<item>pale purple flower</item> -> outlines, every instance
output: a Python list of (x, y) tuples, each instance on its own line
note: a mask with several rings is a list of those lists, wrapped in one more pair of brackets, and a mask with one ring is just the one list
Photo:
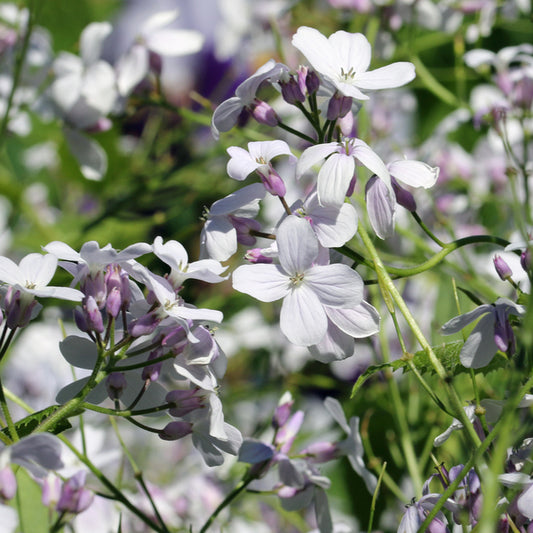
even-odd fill
[(385, 239), (391, 236), (394, 230), (394, 219), (396, 202), (395, 197), (385, 183), (385, 182), (376, 176), (372, 176), (368, 181), (365, 190), (365, 196), (367, 211), (371, 225), (378, 238)]
[(178, 10), (157, 12), (149, 17), (139, 30), (134, 43), (124, 56), (120, 58), (117, 64), (117, 84), (121, 95), (126, 96), (140, 83), (149, 72), (151, 55), (170, 57), (177, 57), (196, 53), (202, 48), (204, 41), (202, 34), (193, 30), (178, 29), (165, 27), (178, 18)]
[(195, 279), (210, 283), (217, 283), (222, 281), (227, 278), (220, 276), (228, 268), (222, 266), (219, 261), (211, 259), (205, 259), (190, 263), (186, 249), (178, 241), (170, 240), (163, 244), (163, 238), (159, 236), (154, 239), (153, 247), (153, 251), (156, 256), (167, 264), (171, 269), (168, 279), (174, 288), (177, 290), (185, 279)]
[(318, 241), (308, 221), (299, 217), (289, 216), (279, 226), (277, 237), (280, 264), (262, 264), (244, 265), (236, 269), (233, 275), (233, 287), (237, 290), (251, 295), (260, 301), (269, 302), (283, 299), (280, 320), (281, 331), (293, 344), (310, 346), (319, 343), (326, 333), (328, 325), (326, 306), (336, 308), (351, 308), (361, 303), (363, 294), (363, 285), (361, 277), (347, 265), (339, 264), (322, 265), (316, 264), (320, 250)]
[[(218, 261), (225, 261), (236, 252), (239, 235), (235, 225), (245, 220), (252, 220), (259, 213), (259, 201), (265, 197), (265, 188), (258, 183), (244, 187), (222, 199), (214, 202), (207, 214), (207, 219), (201, 233), (201, 239), (202, 255), (210, 257)], [(251, 246), (253, 243), (242, 243)]]
[(299, 28), (293, 37), (292, 43), (307, 59), (313, 68), (333, 84), (341, 94), (360, 100), (365, 100), (369, 97), (361, 91), (383, 89), (399, 87), (408, 83), (414, 79), (415, 75), (414, 64), (407, 62), (398, 62), (372, 71), (368, 71), (371, 55), (371, 45), (363, 34), (338, 31), (327, 38), (316, 29), (304, 26)]
[(520, 316), (525, 315), (525, 307), (517, 304), (505, 298), (500, 298), (493, 304), (484, 304), (469, 312), (451, 319), (441, 328), (444, 335), (456, 333), (478, 318), (482, 317), (470, 334), (461, 351), (460, 356), (461, 363), (468, 368), (480, 368), (488, 365), (498, 350), (513, 354), (515, 349), (514, 334), (509, 321), (509, 315)]
[(247, 177), (254, 171), (259, 175), (267, 190), (273, 194), (280, 196), (285, 196), (285, 187), (282, 179), (272, 166), (271, 160), (276, 157), (282, 155), (289, 155), (289, 163), (296, 163), (296, 158), (291, 152), (289, 147), (286, 142), (278, 140), (271, 141), (258, 141), (248, 143), (248, 151), (238, 147), (231, 147), (226, 150), (231, 157), (227, 167), (227, 172), (230, 177), (239, 181), (243, 181)]
[(298, 177), (323, 159), (327, 157), (318, 174), (317, 189), (319, 203), (324, 206), (341, 206), (349, 189), (356, 170), (356, 163), (366, 166), (372, 173), (377, 175), (390, 187), (390, 175), (385, 165), (379, 156), (362, 140), (355, 138), (346, 138), (341, 142), (333, 142), (311, 146), (304, 151), (298, 162), (296, 173)]
[(277, 81), (282, 73), (288, 69), (284, 64), (277, 63), (273, 60), (270, 60), (261, 67), (251, 76), (240, 84), (236, 89), (235, 96), (228, 99), (221, 103), (215, 110), (212, 119), (212, 123), (211, 127), (213, 135), (217, 138), (219, 133), (228, 131), (235, 126), (241, 113), (245, 109), (249, 109), (253, 106), (257, 91), (262, 83), (268, 81), (273, 82)]
[(357, 230), (358, 219), (356, 210), (350, 203), (343, 203), (340, 207), (332, 206), (324, 206), (320, 205), (316, 189), (312, 190), (303, 203), (298, 202), (291, 207), (295, 215), (300, 216), (310, 221), (313, 228), (321, 245), (329, 248), (342, 246), (353, 237)]
[(33, 253), (23, 257), (18, 265), (8, 258), (4, 257), (0, 257), (0, 281), (11, 286), (16, 290), (20, 290), (29, 303), (35, 297), (50, 297), (73, 301), (81, 301), (83, 294), (79, 291), (72, 288), (47, 286), (52, 279), (56, 270), (58, 262), (57, 257), (51, 254), (44, 254)]
[(324, 405), (333, 418), (341, 427), (347, 435), (346, 439), (338, 443), (338, 447), (343, 454), (346, 455), (352, 467), (357, 474), (362, 477), (368, 491), (373, 494), (377, 486), (377, 479), (366, 467), (363, 460), (364, 449), (361, 437), (359, 433), (359, 417), (351, 417), (348, 423), (341, 405), (338, 400), (329, 397), (324, 400)]

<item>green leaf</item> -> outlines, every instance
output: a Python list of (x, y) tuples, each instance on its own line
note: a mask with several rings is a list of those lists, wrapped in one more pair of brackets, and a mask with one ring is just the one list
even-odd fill
[(42, 491), (40, 487), (23, 468), (18, 468), (16, 473), (17, 483), (17, 494), (11, 505), (17, 509), (19, 517), (19, 528), (16, 530), (22, 533), (48, 533), (49, 529), (48, 508), (41, 503)]
[[(60, 406), (58, 405), (53, 405), (34, 413), (16, 422), (15, 427), (20, 438), (27, 436), (33, 433), (39, 424), (45, 419), (54, 413)], [(67, 419), (61, 419), (57, 423), (49, 432), (57, 435), (58, 434), (72, 427), (72, 426)], [(2, 430), (4, 434), (9, 435), (9, 431), (7, 427)]]

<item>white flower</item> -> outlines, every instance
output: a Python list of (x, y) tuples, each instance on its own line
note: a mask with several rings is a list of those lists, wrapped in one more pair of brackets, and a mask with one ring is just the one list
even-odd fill
[(344, 201), (345, 197), (356, 168), (356, 162), (365, 166), (373, 173), (380, 177), (387, 185), (391, 189), (389, 172), (380, 157), (362, 140), (355, 138), (346, 138), (341, 142), (333, 142), (311, 146), (304, 151), (298, 162), (296, 172), (298, 177), (322, 159), (327, 158), (319, 171), (317, 185), (318, 198), (321, 205), (326, 206), (341, 206)]
[(375, 90), (399, 87), (413, 80), (415, 76), (414, 64), (407, 62), (398, 62), (372, 71), (368, 71), (371, 55), (371, 46), (365, 36), (359, 33), (336, 32), (327, 38), (316, 29), (304, 26), (298, 29), (292, 40), (292, 44), (304, 55), (315, 70), (335, 85), (338, 91), (344, 95), (360, 100), (365, 100), (369, 98), (360, 90)]
[(319, 255), (319, 243), (308, 221), (299, 217), (289, 216), (280, 225), (277, 235), (280, 265), (270, 264), (244, 265), (236, 269), (233, 275), (233, 287), (237, 290), (251, 295), (260, 301), (269, 302), (283, 299), (280, 320), (281, 330), (292, 343), (305, 346), (314, 345), (321, 341), (327, 331), (328, 321), (325, 306), (336, 308), (348, 308), (356, 306), (361, 303), (363, 294), (363, 282), (359, 275), (346, 265), (340, 264), (321, 265), (316, 263)]
[(117, 63), (117, 82), (119, 91), (122, 96), (127, 96), (149, 72), (149, 54), (153, 53), (163, 56), (175, 57), (197, 53), (202, 48), (204, 37), (198, 31), (170, 28), (164, 28), (178, 17), (178, 10), (158, 12), (149, 17), (139, 30), (137, 41)]
[(74, 288), (48, 286), (56, 270), (58, 261), (54, 255), (50, 254), (42, 255), (35, 252), (24, 257), (17, 266), (12, 260), (5, 257), (0, 257), (0, 281), (12, 286), (13, 288), (29, 295), (40, 297), (50, 297), (73, 301), (81, 301), (83, 294)]

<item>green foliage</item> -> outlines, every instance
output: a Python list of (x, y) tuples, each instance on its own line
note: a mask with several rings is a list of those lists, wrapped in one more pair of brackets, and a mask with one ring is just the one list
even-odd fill
[(25, 533), (48, 533), (50, 525), (48, 509), (41, 503), (42, 491), (41, 487), (30, 476), (25, 469), (19, 467), (16, 473), (17, 483), (17, 492), (16, 497), (11, 505), (17, 509), (19, 517), (19, 527), (16, 532)]
[[(359, 377), (352, 388), (351, 397), (353, 398), (368, 379), (378, 372), (388, 368), (394, 371), (401, 369), (405, 372), (411, 372), (410, 361), (412, 361), (420, 374), (425, 375), (435, 375), (436, 373), (427, 353), (422, 350), (412, 355), (412, 358), (404, 357), (391, 362), (369, 366), (365, 372)], [(460, 352), (464, 343), (461, 341), (454, 341), (443, 345), (432, 347), (435, 354), (450, 377), (470, 373), (470, 369), (464, 367), (460, 362)], [(505, 368), (508, 363), (507, 357), (503, 353), (498, 352), (489, 364), (473, 372), (484, 375), (500, 369)]]
[[(22, 438), (32, 434), (41, 422), (53, 414), (61, 406), (57, 405), (52, 405), (40, 411), (31, 414), (20, 420), (15, 423), (15, 427), (19, 438)], [(67, 419), (63, 419), (58, 421), (56, 425), (49, 432), (56, 435), (73, 427)], [(9, 435), (9, 429), (5, 427), (2, 431), (4, 434)]]

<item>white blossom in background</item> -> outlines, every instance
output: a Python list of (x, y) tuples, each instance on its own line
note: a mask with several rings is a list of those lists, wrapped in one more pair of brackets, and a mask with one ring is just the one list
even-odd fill
[(204, 38), (201, 33), (194, 30), (178, 29), (166, 27), (177, 19), (180, 11), (176, 10), (160, 11), (151, 15), (141, 27), (135, 39), (134, 43), (124, 55), (119, 58), (116, 65), (118, 88), (121, 96), (128, 96), (135, 88), (149, 73), (151, 56), (176, 57), (193, 54), (201, 50), (204, 43)]

